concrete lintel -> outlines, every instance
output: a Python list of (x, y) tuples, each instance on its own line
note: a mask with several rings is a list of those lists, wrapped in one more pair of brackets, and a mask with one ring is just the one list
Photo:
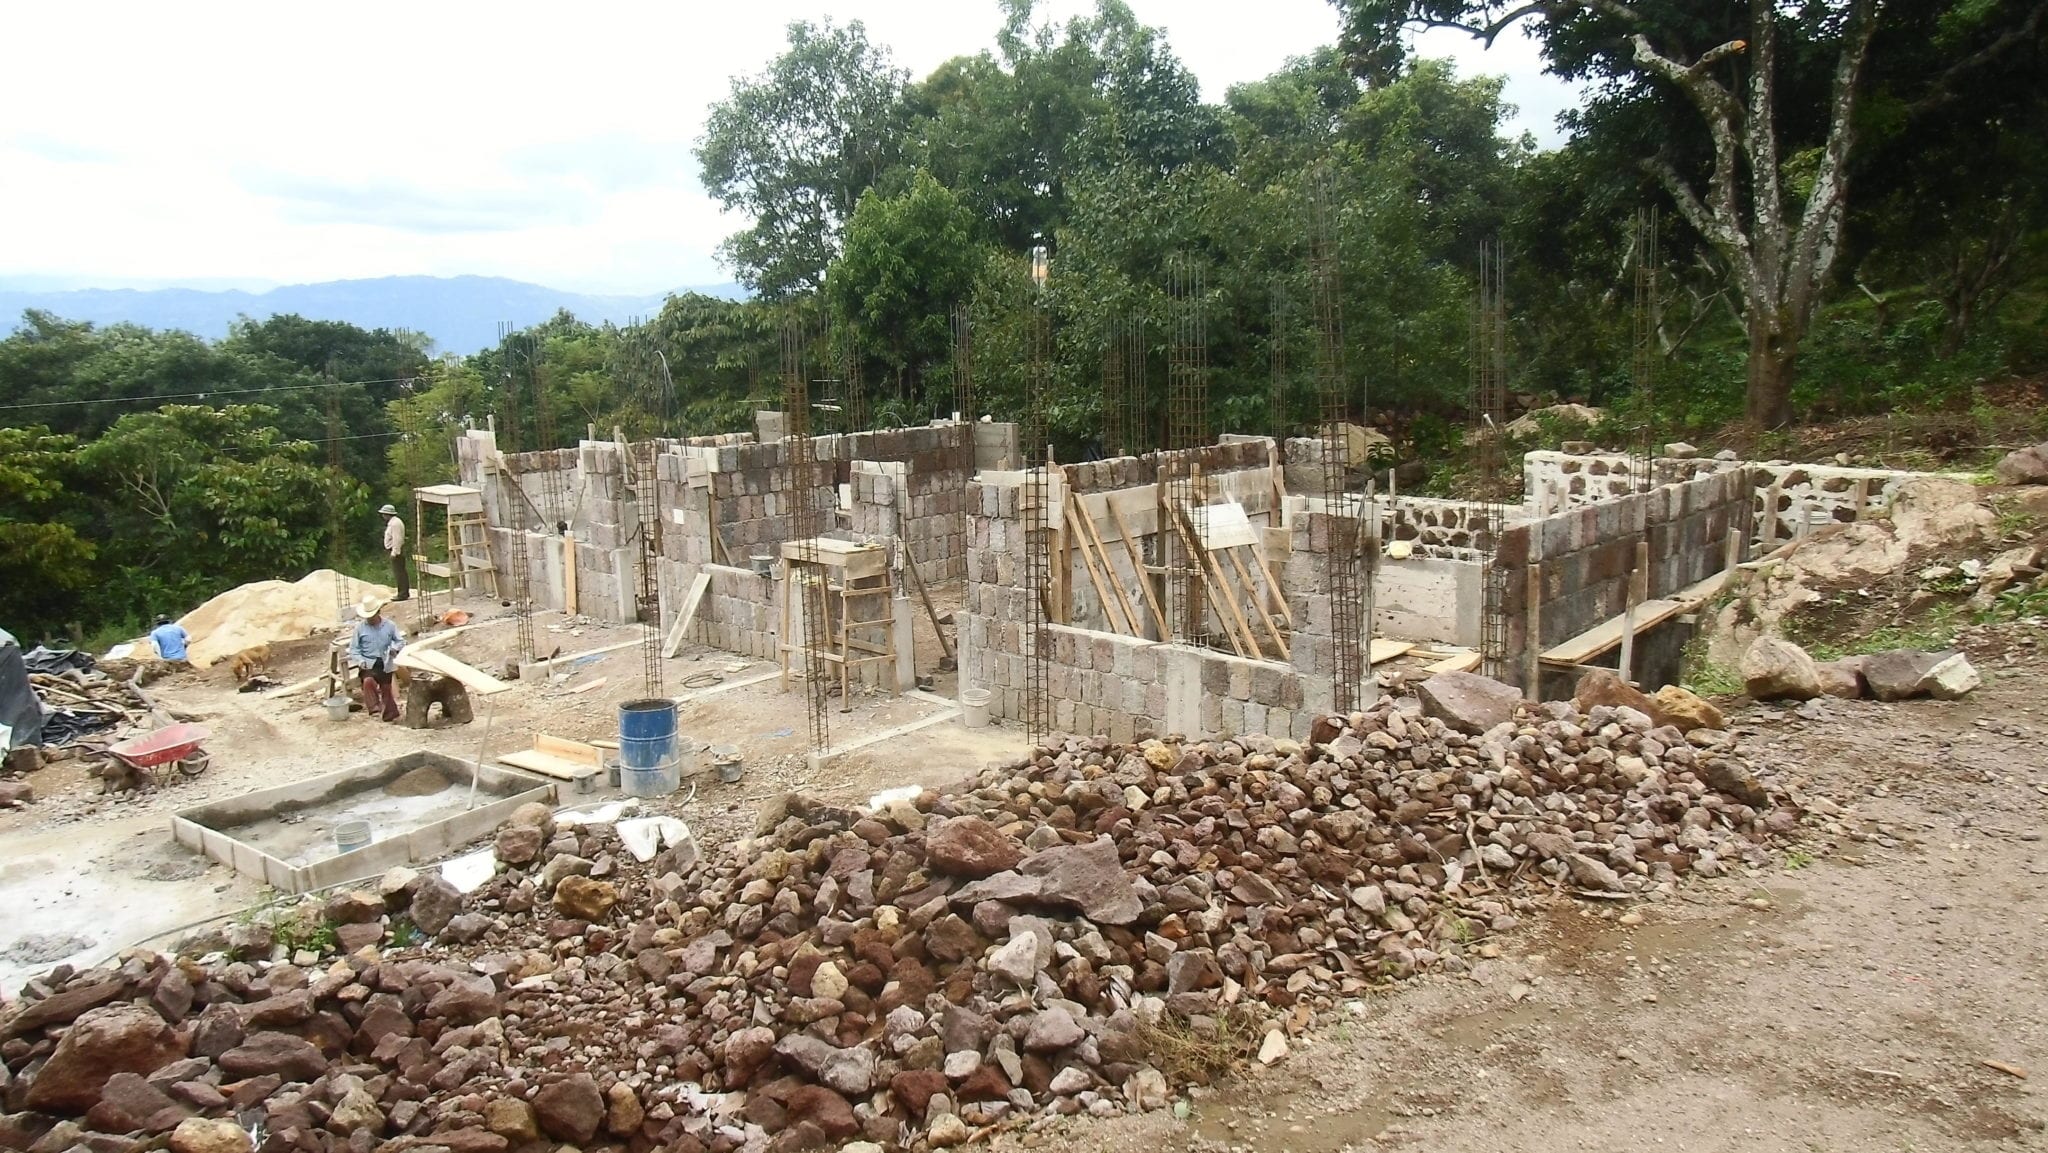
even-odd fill
[(847, 754), (957, 719), (962, 715), (956, 707), (878, 732), (849, 743), (811, 752), (807, 759), (808, 768), (815, 773), (830, 767)]

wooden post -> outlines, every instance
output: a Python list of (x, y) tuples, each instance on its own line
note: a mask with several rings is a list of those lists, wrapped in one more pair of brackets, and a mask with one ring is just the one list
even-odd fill
[(1635, 615), (1638, 604), (1647, 597), (1648, 579), (1648, 541), (1640, 541), (1636, 544), (1633, 564), (1626, 590), (1618, 668), (1621, 680), (1632, 684), (1631, 672), (1635, 632)]
[(1159, 640), (1170, 640), (1170, 631), (1150, 574), (1147, 570), (1135, 536), (1113, 500), (1106, 495), (1105, 504), (1116, 527), (1125, 544), (1144, 600), (1159, 631)]
[(1767, 554), (1775, 548), (1777, 542), (1779, 510), (1778, 506), (1781, 493), (1781, 481), (1775, 479), (1766, 490), (1765, 503), (1766, 520), (1763, 529), (1762, 552)]

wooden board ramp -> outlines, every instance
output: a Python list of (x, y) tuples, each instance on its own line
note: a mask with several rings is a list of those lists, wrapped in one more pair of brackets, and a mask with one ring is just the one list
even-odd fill
[[(1545, 665), (1576, 667), (1620, 645), (1627, 627), (1625, 615), (1619, 615), (1542, 652), (1541, 660)], [(1634, 605), (1634, 631), (1638, 636), (1689, 609), (1685, 602), (1667, 599), (1649, 599)]]
[(450, 677), (472, 692), (483, 694), (492, 694), (509, 690), (513, 685), (437, 650), (408, 648), (400, 650), (396, 663), (404, 667)]

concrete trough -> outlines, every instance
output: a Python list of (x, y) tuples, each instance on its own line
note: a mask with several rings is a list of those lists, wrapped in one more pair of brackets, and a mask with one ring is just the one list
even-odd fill
[[(177, 812), (171, 822), (175, 841), (290, 895), (377, 875), (393, 867), (437, 858), (491, 832), (522, 804), (533, 801), (556, 804), (556, 787), (552, 781), (487, 764), (476, 778), (476, 807), (467, 808), (473, 763), (437, 753), (416, 752)], [(368, 819), (372, 826), (372, 842), (351, 852), (338, 852), (333, 831), (337, 823)]]

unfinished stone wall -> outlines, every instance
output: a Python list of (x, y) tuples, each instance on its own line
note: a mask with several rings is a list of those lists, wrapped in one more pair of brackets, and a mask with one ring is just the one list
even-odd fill
[[(637, 503), (632, 499), (630, 471), (615, 441), (584, 441), (576, 448), (501, 455), (491, 432), (473, 429), (455, 441), (459, 483), (480, 490), (487, 520), (489, 548), (499, 597), (514, 597), (515, 549), (524, 551), (530, 597), (536, 608), (580, 613), (611, 624), (637, 620)], [(573, 600), (569, 570), (572, 546), (574, 565)], [(481, 581), (472, 581), (471, 592), (485, 592)], [(567, 537), (556, 527), (567, 522)]]
[[(1970, 474), (1921, 472), (1839, 466), (1697, 458), (1658, 458), (1651, 462), (1651, 477), (1656, 484), (1678, 483), (1710, 475), (1745, 472), (1754, 486), (1751, 545), (1762, 552), (1819, 527), (1887, 514), (1898, 489), (1910, 480), (1931, 477), (1968, 481)], [(1529, 510), (1544, 515), (1633, 493), (1638, 487), (1639, 466), (1623, 453), (1570, 454), (1544, 451), (1527, 453), (1524, 460), (1524, 496)]]
[[(1647, 541), (1647, 597), (1667, 598), (1723, 569), (1731, 559), (1730, 534), (1736, 535), (1735, 560), (1745, 555), (1740, 543), (1747, 539), (1755, 481), (1746, 470), (1735, 469), (1567, 510), (1512, 526), (1505, 531), (1495, 564), (1504, 572), (1507, 625), (1506, 665), (1527, 690), (1540, 653), (1624, 613), (1639, 543)], [(1534, 565), (1539, 574), (1532, 613), (1529, 573)]]
[(780, 611), (782, 586), (774, 573), (762, 574), (748, 568), (709, 564), (686, 568), (677, 561), (665, 559), (662, 563), (662, 585), (669, 592), (665, 607), (665, 617), (681, 612), (680, 601), (699, 572), (709, 576), (708, 586), (697, 608), (691, 631), (693, 639), (712, 647), (761, 660), (778, 660), (781, 637)]

